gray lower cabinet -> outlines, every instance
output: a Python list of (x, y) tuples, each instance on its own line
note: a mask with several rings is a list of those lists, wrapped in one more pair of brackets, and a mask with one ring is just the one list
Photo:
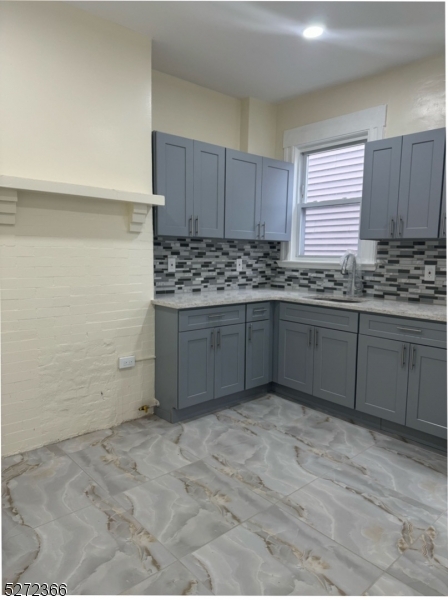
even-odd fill
[(178, 408), (185, 408), (244, 390), (245, 344), (245, 324), (240, 324), (183, 332), (179, 333), (179, 371), (178, 394)]
[(237, 324), (215, 328), (215, 366), (214, 397), (218, 398), (244, 390), (245, 344), (245, 324)]
[(410, 344), (398, 341), (363, 335), (359, 335), (358, 350), (356, 409), (362, 412), (404, 425), (406, 418), (406, 407), (408, 380), (408, 361)]
[[(357, 355), (357, 337), (356, 333), (288, 321), (280, 320), (278, 328), (278, 349), (276, 371), (276, 382), (280, 384), (343, 406), (354, 408), (355, 398), (356, 365)], [(324, 319), (326, 310), (322, 310), (313, 317)], [(290, 314), (285, 311), (290, 305), (285, 304), (279, 314)], [(301, 316), (306, 319), (309, 315), (305, 310)], [(295, 314), (291, 312), (291, 318), (296, 318)], [(300, 312), (296, 315), (300, 319)]]
[(262, 385), (268, 384), (272, 379), (272, 346), (271, 323), (268, 319), (261, 321), (254, 321), (246, 324), (246, 366), (245, 389), (250, 389)]
[(278, 369), (277, 383), (308, 394), (312, 394), (313, 382), (313, 327), (297, 323), (285, 321), (279, 321), (279, 328)]
[(355, 400), (356, 367), (357, 345), (357, 334), (316, 327), (314, 333), (314, 360), (313, 395), (346, 407), (354, 408)]
[(215, 329), (204, 329), (179, 333), (179, 360), (178, 403), (178, 408), (186, 408), (213, 399), (214, 395), (215, 365), (214, 339), (215, 335)]
[(447, 359), (446, 350), (438, 348), (428, 347), (416, 344), (411, 346), (408, 386), (406, 425), (415, 429), (444, 438), (447, 438)]

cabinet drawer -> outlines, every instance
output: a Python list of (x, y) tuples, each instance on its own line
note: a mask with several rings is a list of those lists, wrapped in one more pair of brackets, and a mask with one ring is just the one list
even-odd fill
[(361, 314), (360, 321), (360, 333), (372, 336), (386, 338), (399, 341), (405, 341), (438, 347), (442, 348), (446, 348), (446, 324), (412, 319), (406, 319), (369, 314)]
[(179, 331), (188, 331), (223, 325), (229, 325), (245, 322), (245, 305), (235, 305), (233, 306), (220, 306), (205, 308), (186, 310), (179, 312)]
[(256, 303), (247, 304), (246, 309), (246, 321), (249, 322), (264, 320), (269, 320), (271, 317), (271, 302), (260, 302)]
[(304, 323), (305, 324), (321, 326), (339, 330), (347, 331), (356, 333), (358, 330), (358, 313), (354, 312), (313, 306), (285, 303), (280, 303), (280, 320)]

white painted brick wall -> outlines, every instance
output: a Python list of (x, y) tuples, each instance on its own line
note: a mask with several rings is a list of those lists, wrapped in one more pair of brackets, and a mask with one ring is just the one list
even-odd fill
[(19, 197), (15, 227), (0, 226), (0, 243), (2, 402), (2, 456), (14, 454), (142, 416), (138, 409), (143, 404), (154, 405), (154, 360), (137, 362), (136, 367), (125, 371), (118, 371), (118, 357), (135, 354), (137, 359), (154, 355), (154, 315), (150, 301), (153, 296), (153, 255), (152, 214), (150, 210), (141, 233), (135, 234), (128, 231), (129, 215), (126, 205), (120, 203), (52, 196), (22, 192)]

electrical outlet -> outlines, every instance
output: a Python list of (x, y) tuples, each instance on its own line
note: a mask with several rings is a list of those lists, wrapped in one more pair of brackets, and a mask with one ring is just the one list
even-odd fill
[(125, 369), (130, 368), (135, 366), (135, 356), (129, 356), (125, 357), (120, 357), (119, 360), (119, 369)]
[(424, 278), (425, 281), (430, 282), (435, 282), (435, 272), (436, 266), (434, 265), (425, 265)]
[(168, 272), (175, 272), (176, 270), (176, 258), (174, 257), (169, 257), (168, 260)]
[(236, 261), (236, 268), (237, 272), (241, 272), (243, 269), (243, 263), (242, 258), (238, 258)]

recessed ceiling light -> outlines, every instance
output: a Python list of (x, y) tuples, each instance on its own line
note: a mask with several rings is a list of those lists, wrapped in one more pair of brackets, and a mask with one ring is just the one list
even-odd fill
[(308, 39), (311, 39), (316, 38), (321, 36), (324, 30), (323, 26), (315, 25), (314, 26), (310, 26), (306, 28), (303, 32), (303, 36)]

